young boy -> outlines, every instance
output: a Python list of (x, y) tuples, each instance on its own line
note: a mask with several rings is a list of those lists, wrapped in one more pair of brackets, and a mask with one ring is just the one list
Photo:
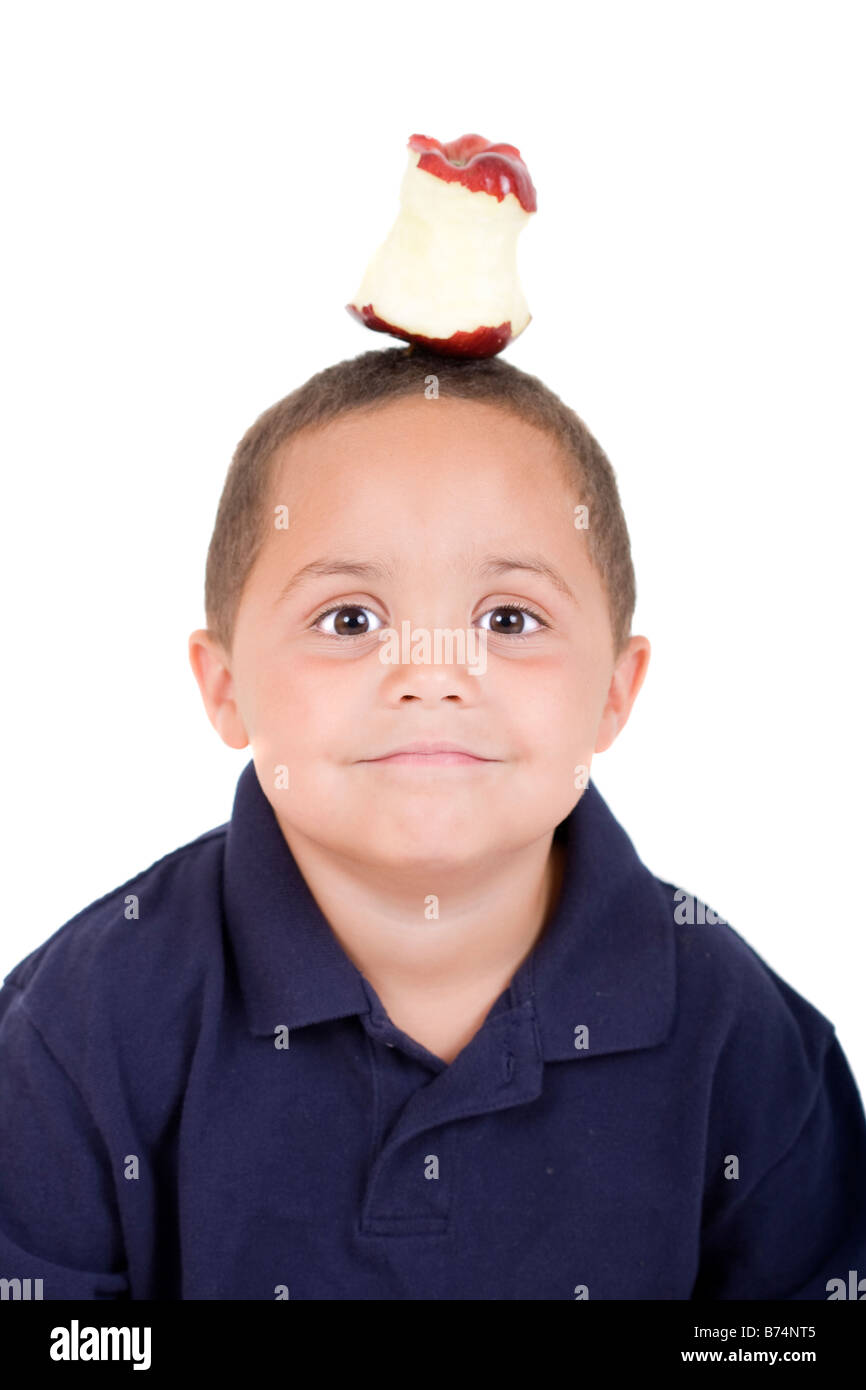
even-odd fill
[(206, 568), (206, 628), (191, 634), (190, 659), (210, 721), (229, 748), (251, 747), (230, 817), (83, 910), (8, 974), (0, 1001), (0, 1276), (41, 1281), (44, 1299), (821, 1299), (851, 1296), (866, 1277), (866, 1123), (859, 1094), (831, 1023), (768, 967), (729, 925), (647, 869), (589, 777), (591, 762), (622, 730), (647, 671), (649, 641), (630, 632), (635, 593), (628, 535), (610, 462), (580, 420), (544, 384), (501, 359), (458, 361), (397, 347), (331, 366), (257, 419), (238, 446), (220, 503)]

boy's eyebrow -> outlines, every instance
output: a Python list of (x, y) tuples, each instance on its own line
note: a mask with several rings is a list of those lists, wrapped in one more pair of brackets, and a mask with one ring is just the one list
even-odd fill
[[(316, 576), (345, 574), (372, 580), (394, 580), (394, 569), (385, 563), (325, 558), (308, 563), (281, 588), (274, 605), (281, 602), (308, 580)], [(498, 575), (517, 570), (535, 573), (546, 579), (561, 593), (574, 602), (578, 602), (572, 590), (561, 575), (540, 555), (511, 555), (507, 556), (489, 556), (478, 564), (478, 573), (485, 575)]]

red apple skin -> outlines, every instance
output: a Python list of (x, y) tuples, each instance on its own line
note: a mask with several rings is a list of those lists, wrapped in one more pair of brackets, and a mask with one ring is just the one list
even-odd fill
[(362, 325), (375, 331), (387, 333), (410, 343), (421, 345), (442, 356), (473, 358), (487, 358), (497, 355), (512, 340), (511, 323), (507, 321), (497, 326), (483, 326), (471, 331), (459, 331), (447, 338), (433, 338), (411, 333), (387, 322), (376, 315), (372, 305), (364, 305), (360, 311), (352, 304), (346, 304), (346, 310)]
[(420, 134), (413, 134), (407, 143), (408, 147), (420, 153), (418, 167), (447, 182), (458, 182), (472, 191), (484, 191), (501, 201), (510, 193), (515, 195), (525, 211), (531, 213), (537, 211), (537, 196), (528, 170), (516, 146), (504, 143), (491, 143), (478, 134), (467, 134), (445, 143)]

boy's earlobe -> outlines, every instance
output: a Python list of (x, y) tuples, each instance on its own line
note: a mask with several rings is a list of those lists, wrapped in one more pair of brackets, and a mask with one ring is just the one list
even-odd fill
[(197, 629), (190, 636), (188, 642), (188, 657), (210, 722), (226, 745), (239, 750), (249, 745), (249, 740), (235, 700), (232, 674), (222, 647), (207, 629)]
[(645, 636), (632, 636), (616, 664), (609, 687), (607, 699), (599, 727), (595, 753), (603, 752), (611, 745), (627, 721), (636, 698), (645, 678), (651, 653), (651, 645)]

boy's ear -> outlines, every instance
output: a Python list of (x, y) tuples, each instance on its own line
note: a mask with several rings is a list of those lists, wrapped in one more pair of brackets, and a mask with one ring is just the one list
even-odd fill
[(249, 745), (249, 740), (235, 698), (233, 678), (225, 651), (207, 629), (197, 629), (189, 636), (188, 653), (191, 667), (199, 688), (209, 720), (223, 741), (231, 748), (241, 749)]
[(599, 729), (595, 752), (603, 752), (611, 745), (627, 721), (635, 700), (644, 680), (648, 667), (651, 649), (648, 639), (643, 636), (632, 636), (614, 669)]

